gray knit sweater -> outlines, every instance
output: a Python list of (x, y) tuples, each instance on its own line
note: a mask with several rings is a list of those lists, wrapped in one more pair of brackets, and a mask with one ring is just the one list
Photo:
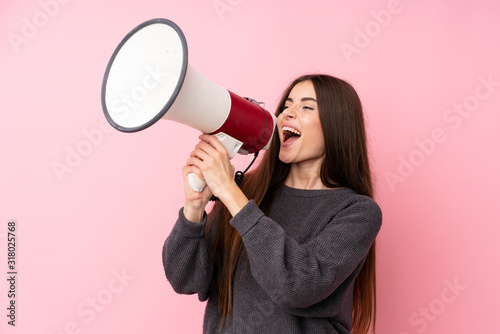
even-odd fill
[[(349, 333), (352, 325), (352, 306), (354, 281), (381, 226), (382, 216), (380, 208), (371, 198), (360, 195), (348, 188), (325, 190), (302, 190), (281, 186), (267, 216), (251, 200), (230, 222), (243, 238), (244, 250), (236, 269), (233, 293), (233, 311), (228, 324), (220, 333), (287, 333)], [(163, 247), (163, 263), (167, 279), (177, 293), (188, 294), (197, 293), (200, 301), (208, 300), (204, 318), (203, 333), (217, 333), (220, 326), (220, 319), (217, 307), (217, 297), (212, 288), (215, 270), (207, 244), (213, 242), (214, 235), (205, 236), (206, 214), (203, 222), (198, 224), (187, 221), (180, 209), (180, 215)]]

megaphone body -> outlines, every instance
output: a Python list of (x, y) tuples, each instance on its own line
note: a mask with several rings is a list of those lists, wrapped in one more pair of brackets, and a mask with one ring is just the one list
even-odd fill
[[(134, 132), (146, 129), (160, 119), (170, 120), (187, 125), (202, 132), (215, 135), (226, 149), (232, 159), (237, 152), (242, 154), (255, 153), (270, 146), (276, 123), (276, 117), (264, 109), (259, 103), (242, 97), (210, 81), (191, 67), (188, 62), (186, 40), (180, 28), (171, 21), (164, 19), (154, 19), (145, 22), (133, 29), (122, 41), (114, 52), (107, 66), (102, 87), (101, 97), (104, 113), (109, 123), (115, 128), (123, 132)], [(206, 184), (194, 174), (189, 174), (189, 182), (194, 191), (201, 191)]]

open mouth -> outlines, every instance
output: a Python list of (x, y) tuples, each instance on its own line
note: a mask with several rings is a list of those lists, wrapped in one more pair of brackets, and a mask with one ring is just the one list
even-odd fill
[(284, 126), (282, 129), (283, 133), (283, 142), (286, 142), (293, 138), (297, 139), (298, 138), (301, 136), (301, 132), (293, 128), (288, 126)]

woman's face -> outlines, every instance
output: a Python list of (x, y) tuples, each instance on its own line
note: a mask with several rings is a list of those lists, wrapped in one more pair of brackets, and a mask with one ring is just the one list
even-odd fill
[(283, 111), (279, 114), (277, 124), (281, 147), (279, 155), (279, 159), (284, 163), (309, 164), (316, 166), (322, 159), (325, 153), (324, 139), (318, 112), (315, 90), (312, 82), (308, 80), (299, 83), (293, 87), (286, 101)]

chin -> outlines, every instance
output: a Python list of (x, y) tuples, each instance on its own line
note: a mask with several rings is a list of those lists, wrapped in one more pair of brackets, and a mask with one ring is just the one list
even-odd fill
[(293, 162), (293, 159), (290, 157), (284, 156), (280, 154), (279, 157), (279, 159), (282, 163), (289, 164)]

